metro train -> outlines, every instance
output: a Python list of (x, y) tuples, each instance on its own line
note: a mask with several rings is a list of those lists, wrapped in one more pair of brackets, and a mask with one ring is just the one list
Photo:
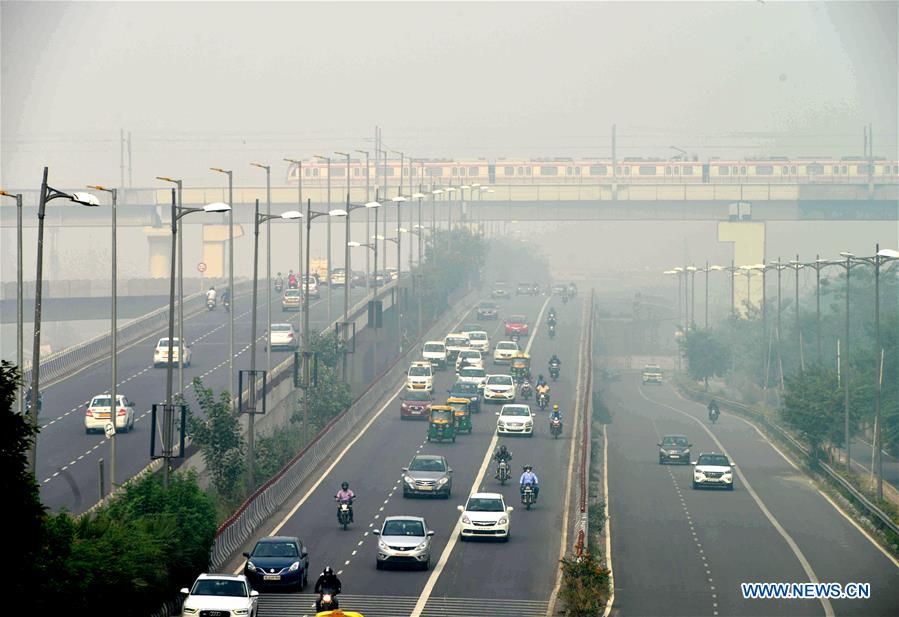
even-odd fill
[[(403, 183), (408, 184), (411, 173), (412, 185), (517, 184), (708, 184), (775, 183), (782, 184), (811, 183), (816, 184), (873, 182), (879, 184), (896, 183), (899, 178), (899, 161), (876, 158), (870, 161), (863, 157), (802, 157), (792, 158), (771, 156), (766, 158), (734, 159), (711, 159), (705, 162), (681, 159), (627, 158), (613, 162), (611, 158), (493, 159), (433, 159), (405, 161), (402, 171)], [(318, 186), (326, 184), (329, 170), (333, 186), (346, 185), (346, 162), (310, 160), (302, 162), (302, 180), (304, 185)], [(374, 160), (369, 163), (369, 180), (374, 185), (385, 176), (389, 185), (396, 186), (400, 179), (400, 161), (391, 159), (376, 166)], [(365, 160), (351, 159), (349, 168), (351, 185), (364, 185), (366, 181)], [(292, 163), (287, 172), (287, 184), (298, 183), (300, 165)]]

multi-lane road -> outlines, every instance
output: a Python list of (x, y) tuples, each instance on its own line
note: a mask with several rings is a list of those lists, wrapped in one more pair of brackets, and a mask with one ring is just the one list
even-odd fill
[[(110, 391), (110, 367), (108, 361), (101, 361), (70, 377), (42, 388), (43, 404), (40, 417), (41, 431), (39, 439), (37, 476), (43, 503), (53, 511), (66, 508), (77, 514), (92, 506), (98, 499), (98, 459), (104, 458), (108, 475), (109, 445), (105, 435), (85, 434), (83, 420), (87, 404), (94, 395)], [(152, 353), (158, 338), (167, 335), (163, 330), (118, 352), (118, 392), (135, 402), (136, 422), (134, 432), (117, 434), (117, 480), (121, 482), (146, 466), (150, 460), (149, 411), (153, 404), (165, 402), (166, 370), (152, 366)], [(185, 394), (190, 401), (190, 381), (197, 376), (217, 392), (228, 388), (229, 316), (220, 306), (214, 311), (205, 311), (185, 319), (184, 334), (192, 349), (192, 366), (184, 368)], [(249, 295), (236, 298), (235, 329), (235, 370), (249, 367), (250, 311)], [(322, 299), (310, 303), (310, 328), (316, 332), (328, 324), (326, 290), (322, 291)], [(259, 369), (266, 366), (264, 339), (266, 307), (264, 293), (259, 300), (257, 362)], [(272, 290), (270, 298), (273, 303), (272, 318), (274, 323), (288, 321), (298, 326), (300, 312), (282, 313), (278, 294)], [(335, 318), (342, 312), (343, 290), (334, 291), (332, 311)], [(271, 357), (273, 367), (282, 361), (290, 352), (272, 350)], [(357, 301), (366, 293), (360, 288), (352, 291), (351, 304)], [(177, 367), (175, 377), (177, 392)]]
[[(566, 505), (564, 499), (572, 438), (568, 431), (574, 398), (581, 311), (580, 303), (527, 297), (501, 304), (502, 313), (525, 312), (531, 324), (531, 336), (521, 340), (530, 347), (534, 373), (545, 373), (549, 357), (556, 351), (564, 362), (561, 378), (552, 388), (552, 402), (559, 403), (567, 417), (564, 437), (553, 441), (548, 431), (548, 412), (537, 412), (535, 437), (495, 438), (497, 406), (483, 405), (482, 413), (473, 415), (474, 433), (457, 437), (456, 443), (427, 443), (425, 422), (399, 420), (399, 401), (391, 399), (356, 434), (282, 512), (257, 531), (259, 535), (298, 535), (308, 546), (313, 580), (325, 565), (331, 565), (343, 580), (342, 608), (361, 611), (367, 617), (418, 616), (544, 616), (556, 580)], [(371, 533), (387, 515), (423, 515), (435, 533), (430, 571), (376, 570), (377, 537)], [(460, 516), (456, 508), (473, 491), (501, 492), (512, 506), (510, 539), (508, 543), (458, 541), (456, 526)], [(403, 498), (400, 471), (418, 453), (444, 454), (453, 470), (453, 494), (449, 500)], [(314, 615), (312, 593), (262, 595), (259, 616)], [(533, 465), (541, 483), (540, 501), (532, 511), (520, 507), (517, 476), (525, 462)], [(333, 496), (342, 481), (348, 481), (358, 497), (355, 503), (355, 523), (345, 532), (337, 524)], [(497, 443), (506, 443), (513, 452), (514, 481), (503, 487), (493, 478), (494, 466), (489, 460)], [(560, 317), (556, 340), (548, 339), (545, 328), (545, 310), (552, 301)], [(451, 371), (437, 373), (434, 397), (444, 396), (454, 379)], [(501, 322), (484, 322), (492, 344), (504, 339)], [(506, 372), (507, 367), (493, 367), (492, 360), (487, 363), (488, 372)], [(242, 568), (242, 560), (233, 561), (232, 569)], [(463, 321), (474, 322), (474, 314), (468, 314)]]
[[(630, 373), (608, 387), (604, 397), (614, 419), (608, 427), (608, 475), (612, 557), (615, 579), (613, 615), (630, 616), (681, 615), (899, 615), (899, 564), (871, 540), (861, 528), (842, 513), (805, 476), (748, 422), (724, 412), (716, 425), (709, 425), (705, 406), (681, 398), (669, 385), (641, 385), (639, 374)], [(664, 434), (684, 434), (692, 444), (692, 461), (700, 452), (725, 451), (737, 466), (734, 491), (693, 490), (690, 465), (659, 465), (657, 443)], [(803, 582), (870, 583), (870, 599), (795, 600), (744, 599), (739, 584), (757, 582)]]

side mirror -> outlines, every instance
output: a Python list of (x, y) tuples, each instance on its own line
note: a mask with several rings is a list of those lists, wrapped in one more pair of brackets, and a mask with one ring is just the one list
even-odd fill
[(451, 468), (448, 468), (446, 472), (450, 474), (454, 472), (453, 471)]
[(305, 559), (306, 558), (308, 557), (308, 552), (305, 548), (301, 553), (301, 557)]
[(249, 559), (251, 555), (250, 554), (249, 552), (243, 552), (242, 554), (244, 557)]
[(180, 589), (180, 593), (185, 595), (189, 595), (189, 589), (185, 587)]
[(496, 417), (497, 416), (500, 416), (500, 412), (495, 412)]
[(737, 467), (736, 466), (736, 464), (735, 463), (731, 463), (730, 467), (731, 466), (733, 468)]
[(255, 590), (251, 590), (250, 595), (250, 597), (257, 597), (259, 596), (259, 592)]
[(693, 447), (693, 444), (687, 444), (689, 445), (686, 447), (691, 448)]
[(375, 529), (370, 532), (374, 535), (380, 535), (380, 530)]
[(435, 532), (430, 530), (429, 530), (426, 535), (429, 537), (430, 537), (434, 536)]
[(662, 447), (662, 444), (661, 443), (657, 443), (658, 448), (659, 447)]
[(512, 506), (507, 506), (506, 511), (508, 512), (512, 512), (514, 509), (514, 507)]
[(697, 461), (691, 461), (690, 465), (695, 466), (697, 465)]
[(402, 470), (404, 472), (408, 472), (408, 468), (407, 467), (403, 467)]
[(463, 512), (464, 512), (464, 507), (462, 505), (458, 505), (457, 508), (458, 511)]

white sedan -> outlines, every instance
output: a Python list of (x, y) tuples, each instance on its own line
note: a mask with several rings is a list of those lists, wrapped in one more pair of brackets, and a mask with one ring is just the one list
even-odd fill
[(197, 579), (191, 589), (183, 588), (181, 593), (186, 595), (182, 610), (182, 617), (200, 617), (207, 614), (256, 617), (257, 613), (257, 604), (259, 593), (251, 589), (244, 575), (210, 574), (201, 574)]
[(483, 390), (487, 376), (485, 369), (472, 367), (467, 367), (458, 372), (458, 381), (465, 383), (472, 383), (478, 386), (479, 390)]
[(292, 324), (288, 323), (276, 323), (272, 325), (269, 343), (272, 349), (285, 349), (294, 350), (298, 348), (299, 342), (299, 338)]
[(465, 540), (472, 537), (492, 537), (507, 541), (510, 533), (510, 514), (514, 507), (505, 505), (503, 495), (498, 493), (475, 493), (470, 496), (465, 506), (456, 506), (461, 513), (460, 522), (460, 540)]
[(494, 364), (511, 363), (513, 357), (514, 357), (521, 351), (517, 343), (513, 341), (500, 341), (494, 350), (493, 358)]
[[(168, 338), (164, 337), (159, 339), (155, 348), (153, 360), (154, 367), (158, 367), (163, 366), (169, 363), (168, 352)], [(172, 348), (172, 357), (171, 362), (177, 366), (181, 355), (181, 348), (180, 339), (173, 337)], [(186, 368), (191, 365), (192, 354), (189, 344), (185, 343), (184, 348), (183, 363)]]
[(511, 376), (507, 375), (488, 375), (484, 383), (484, 389), (483, 393), (485, 402), (508, 403), (514, 403), (516, 392), (514, 382)]
[(496, 430), (498, 435), (526, 435), (533, 438), (534, 430), (534, 419), (532, 414), (528, 405), (518, 404), (507, 404), (502, 407), (500, 411), (496, 414), (498, 417)]
[[(95, 431), (104, 432), (106, 424), (110, 422), (110, 394), (94, 395), (87, 408), (84, 421), (85, 433)], [(115, 428), (123, 432), (129, 432), (133, 430), (135, 419), (134, 404), (123, 395), (117, 394), (117, 406)]]

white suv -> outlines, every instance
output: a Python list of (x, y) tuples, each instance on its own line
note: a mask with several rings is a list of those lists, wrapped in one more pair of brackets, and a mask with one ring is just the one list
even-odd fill
[(485, 402), (508, 403), (514, 403), (516, 394), (514, 382), (510, 375), (488, 375), (485, 381), (483, 394)]
[(413, 361), (407, 373), (406, 384), (407, 390), (421, 390), (429, 392), (433, 392), (433, 370), (429, 361)]
[(446, 368), (447, 362), (447, 352), (446, 347), (443, 341), (428, 341), (424, 343), (422, 351), (422, 358), (430, 363), (435, 369)]
[(314, 275), (310, 275), (307, 280), (304, 274), (302, 278), (304, 282), (304, 285), (310, 298), (320, 298), (320, 292), (318, 286), (318, 278)]
[(507, 404), (502, 407), (501, 411), (496, 414), (498, 417), (496, 431), (498, 435), (519, 434), (526, 435), (533, 438), (534, 430), (533, 416), (528, 405), (518, 404)]
[(480, 351), (485, 354), (489, 352), (490, 346), (489, 338), (487, 332), (483, 331), (472, 331), (468, 332), (471, 348)]
[(730, 462), (726, 454), (714, 453), (700, 453), (697, 461), (693, 462), (693, 480), (692, 487), (696, 489), (708, 486), (715, 486), (733, 490), (733, 469), (735, 465)]
[(474, 493), (469, 497), (465, 506), (460, 505), (456, 508), (461, 512), (460, 525), (460, 540), (465, 540), (472, 537), (492, 537), (507, 541), (510, 533), (510, 514), (513, 509), (513, 506), (506, 506), (502, 494), (496, 493)]
[(210, 574), (201, 574), (197, 579), (191, 589), (183, 588), (180, 592), (186, 596), (181, 613), (182, 617), (200, 617), (208, 614), (256, 617), (257, 613), (257, 604), (259, 593), (251, 589), (244, 575)]

